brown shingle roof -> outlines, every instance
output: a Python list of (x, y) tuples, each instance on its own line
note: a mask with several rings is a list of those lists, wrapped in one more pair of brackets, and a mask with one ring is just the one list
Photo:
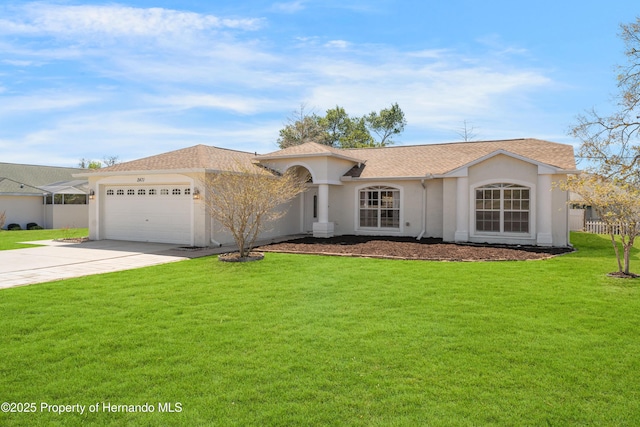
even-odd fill
[[(545, 164), (566, 170), (576, 170), (573, 146), (530, 138), (524, 139), (406, 146), (353, 149), (339, 149), (311, 142), (277, 151), (266, 155), (256, 156), (252, 153), (219, 148), (211, 146), (199, 145), (124, 163), (101, 169), (96, 172), (162, 171), (173, 170), (233, 170), (237, 164), (249, 167), (255, 159), (260, 160), (312, 156), (332, 156), (354, 161), (354, 169), (348, 172), (347, 176), (366, 178), (419, 177), (429, 174), (438, 175), (445, 174), (501, 150)], [(360, 168), (355, 163), (361, 163)]]
[(446, 173), (501, 150), (534, 160), (534, 161), (567, 170), (575, 170), (576, 164), (572, 146), (535, 139), (517, 139), (509, 140), (406, 146), (354, 149), (343, 150), (352, 156), (366, 159), (366, 163), (360, 169), (354, 168), (347, 175), (363, 178), (390, 177), (417, 177), (429, 174), (437, 175)]
[(326, 145), (313, 142), (308, 142), (303, 144), (289, 147), (269, 154), (257, 156), (256, 159), (260, 160), (264, 160), (276, 158), (290, 158), (303, 157), (326, 156), (330, 156), (342, 158), (359, 163), (363, 161), (349, 153), (349, 150), (335, 148)]
[(251, 161), (254, 157), (254, 153), (250, 153), (202, 145), (195, 146), (157, 155), (141, 159), (114, 165), (107, 168), (100, 169), (96, 172), (114, 172), (164, 170), (233, 170), (235, 165), (251, 166)]

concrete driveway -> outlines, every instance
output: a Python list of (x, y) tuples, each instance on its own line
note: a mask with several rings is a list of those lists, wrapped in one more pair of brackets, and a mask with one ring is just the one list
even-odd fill
[(102, 240), (82, 243), (70, 243), (50, 241), (29, 242), (47, 246), (13, 250), (0, 251), (0, 289), (18, 286), (111, 272), (126, 270), (184, 260), (192, 257), (186, 252), (177, 250), (178, 245), (151, 243)]

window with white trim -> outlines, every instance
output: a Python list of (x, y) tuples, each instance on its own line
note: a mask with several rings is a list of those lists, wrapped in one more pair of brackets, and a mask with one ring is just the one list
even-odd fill
[(475, 189), (475, 223), (477, 232), (506, 233), (529, 233), (530, 227), (530, 189), (526, 187), (514, 184), (502, 183), (498, 184), (492, 184)]
[(400, 191), (395, 188), (383, 186), (366, 187), (359, 191), (359, 226), (366, 228), (389, 228), (400, 229)]

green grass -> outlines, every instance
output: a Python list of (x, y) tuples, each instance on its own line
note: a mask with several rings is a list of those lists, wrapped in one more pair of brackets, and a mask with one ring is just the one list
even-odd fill
[[(0, 317), (3, 323), (0, 340), (0, 401), (37, 403), (38, 413), (0, 413), (0, 425), (213, 425), (228, 426), (353, 425), (357, 426), (598, 425), (640, 425), (640, 280), (608, 279), (605, 274), (616, 269), (615, 259), (606, 236), (574, 234), (578, 252), (543, 261), (468, 263), (424, 262), (276, 254), (267, 253), (264, 261), (243, 264), (221, 263), (214, 258), (203, 258), (149, 268), (0, 291)], [(100, 405), (99, 413), (60, 415), (40, 412), (40, 403)], [(118, 405), (154, 404), (155, 413), (104, 413), (102, 404)], [(181, 413), (159, 413), (157, 403), (181, 403)], [(640, 271), (639, 252), (633, 254), (632, 267)]]
[(88, 236), (88, 228), (79, 228), (77, 229), (61, 229), (29, 230), (12, 231), (0, 230), (0, 250), (8, 250), (33, 247), (37, 245), (29, 245), (21, 243), (23, 242), (66, 238), (81, 237)]

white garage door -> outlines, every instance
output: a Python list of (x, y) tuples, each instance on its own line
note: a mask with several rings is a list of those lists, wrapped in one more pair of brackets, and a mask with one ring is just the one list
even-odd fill
[(192, 199), (190, 186), (186, 184), (178, 185), (134, 186), (106, 186), (105, 191), (103, 216), (104, 234), (105, 239), (183, 244), (191, 244), (191, 209)]

